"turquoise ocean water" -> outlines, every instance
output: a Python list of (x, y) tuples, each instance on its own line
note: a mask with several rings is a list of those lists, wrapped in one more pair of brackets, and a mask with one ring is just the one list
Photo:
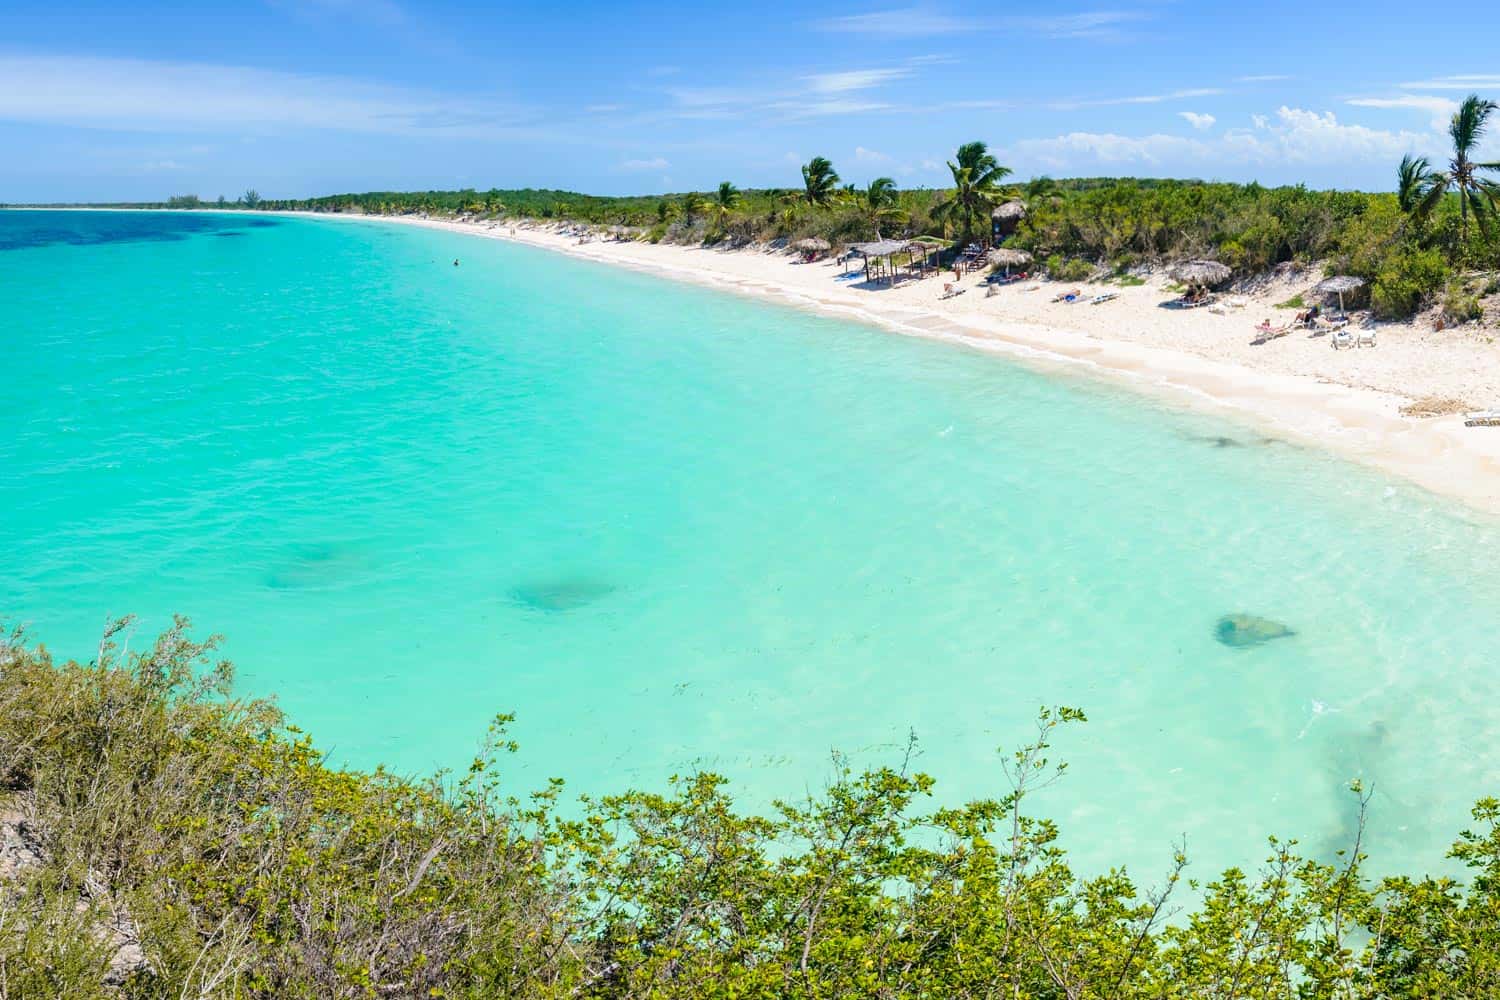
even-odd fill
[[(1171, 840), (1185, 833), (1197, 873), (1262, 857), (1267, 833), (1298, 836), (1317, 852), (1343, 846), (1353, 815), (1349, 779), (1375, 783), (1370, 843), (1379, 863), (1434, 867), (1477, 796), (1500, 791), (1497, 530), (1493, 522), (1365, 469), (1082, 379), (1040, 375), (1007, 360), (501, 243), (372, 223), (174, 215), (0, 213), (0, 419), (0, 611), (63, 654), (88, 657), (107, 614), (139, 613), (138, 646), (175, 611), (226, 636), (245, 693), (272, 694), (339, 759), (412, 771), (465, 764), (494, 712), (518, 712), (518, 790), (557, 773), (579, 791), (660, 785), (671, 772), (701, 765), (726, 771), (753, 801), (819, 786), (836, 747), (867, 763), (896, 761), (909, 731), (945, 797), (1003, 791), (997, 749), (1023, 742), (1039, 704), (1080, 705), (1092, 720), (1057, 743), (1071, 774), (1037, 801), (1087, 867), (1125, 861), (1151, 875), (1168, 865)], [(1283, 620), (1297, 635), (1247, 650), (1216, 642), (1214, 621), (1236, 611)]]

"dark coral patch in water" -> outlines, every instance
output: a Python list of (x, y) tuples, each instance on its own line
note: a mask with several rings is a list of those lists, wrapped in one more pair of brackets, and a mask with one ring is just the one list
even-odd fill
[(321, 544), (292, 546), (289, 559), (266, 577), (265, 583), (270, 588), (280, 590), (316, 589), (342, 583), (359, 569), (359, 559), (353, 551)]
[(602, 581), (585, 578), (567, 578), (519, 585), (510, 591), (510, 598), (517, 603), (535, 610), (554, 612), (573, 610), (596, 602), (606, 597), (617, 589), (614, 585)]
[(1296, 635), (1294, 631), (1282, 623), (1252, 615), (1240, 613), (1222, 616), (1215, 625), (1214, 633), (1216, 640), (1227, 646), (1239, 648), (1254, 646), (1278, 638)]

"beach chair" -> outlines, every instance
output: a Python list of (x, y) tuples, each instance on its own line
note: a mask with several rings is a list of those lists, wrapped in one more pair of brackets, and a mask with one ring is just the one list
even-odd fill
[(1051, 301), (1054, 303), (1072, 303), (1077, 301), (1083, 296), (1080, 290), (1075, 289), (1065, 292), (1059, 292)]
[(1500, 426), (1500, 410), (1490, 409), (1466, 414), (1464, 422), (1465, 426), (1469, 427), (1484, 426), (1489, 427)]
[(1376, 332), (1374, 328), (1370, 327), (1363, 327), (1355, 330), (1355, 347), (1365, 346), (1376, 347)]
[(1096, 295), (1090, 300), (1090, 304), (1097, 305), (1111, 301), (1118, 297), (1118, 293), (1114, 292), (1107, 292)]
[(1273, 327), (1268, 320), (1255, 326), (1258, 336), (1250, 342), (1257, 346), (1278, 338), (1288, 335), (1292, 328), (1293, 324), (1286, 324), (1280, 327)]
[(1331, 344), (1334, 349), (1338, 349), (1342, 347), (1354, 347), (1354, 341), (1352, 332), (1345, 328), (1339, 327), (1334, 330), (1331, 339)]

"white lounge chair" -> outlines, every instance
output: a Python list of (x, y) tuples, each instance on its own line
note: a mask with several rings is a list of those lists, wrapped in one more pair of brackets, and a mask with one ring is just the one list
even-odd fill
[(1376, 333), (1375, 328), (1369, 327), (1355, 329), (1355, 347), (1363, 346), (1376, 347)]
[(1331, 344), (1334, 349), (1345, 347), (1354, 347), (1354, 341), (1353, 333), (1344, 327), (1339, 327), (1333, 330), (1331, 340)]
[(1466, 426), (1500, 426), (1500, 410), (1490, 409), (1466, 414), (1464, 422)]

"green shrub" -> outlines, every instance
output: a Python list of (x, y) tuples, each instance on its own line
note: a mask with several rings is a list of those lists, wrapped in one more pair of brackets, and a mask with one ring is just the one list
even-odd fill
[(654, 225), (646, 232), (645, 237), (646, 241), (652, 244), (659, 244), (665, 236), (668, 228), (668, 223), (664, 222), (659, 222)]
[[(482, 1000), (727, 1000), (1031, 997), (1136, 1000), (1451, 997), (1497, 997), (1500, 977), (1500, 802), (1482, 799), (1448, 856), (1471, 871), (1467, 885), (1449, 878), (1371, 877), (1359, 847), (1369, 795), (1355, 783), (1350, 850), (1320, 861), (1295, 854), (1295, 841), (1272, 840), (1264, 867), (1187, 881), (1184, 847), (1154, 889), (1117, 868), (1088, 877), (1072, 871), (1054, 823), (1028, 815), (1036, 792), (1063, 776), (1050, 745), (1084, 716), (1074, 708), (1043, 709), (1032, 741), (1004, 760), (1009, 786), (999, 797), (935, 804), (935, 780), (901, 765), (858, 771), (838, 757), (826, 787), (750, 814), (734, 801), (725, 778), (701, 771), (670, 780), (662, 792), (629, 791), (587, 801), (560, 819), (558, 783), (524, 800), (503, 795), (496, 764), (512, 747), (497, 730), (465, 774), (423, 779), (335, 768), (269, 704), (232, 699), (228, 669), (177, 625), (151, 649), (124, 659), (106, 640), (98, 663), (54, 665), (46, 654), (0, 632), (0, 812), (15, 793), (29, 797), (42, 856), (20, 886), (0, 878), (0, 997), (141, 1000), (372, 1000), (384, 997)], [(109, 946), (99, 922), (115, 911), (131, 916), (148, 963), (114, 991), (100, 984)]]
[(1443, 288), (1449, 277), (1449, 270), (1441, 254), (1435, 250), (1406, 249), (1386, 259), (1378, 272), (1372, 287), (1372, 308), (1377, 316), (1390, 319), (1407, 318), (1417, 312), (1431, 295)]
[(1306, 308), (1304, 297), (1300, 292), (1286, 301), (1275, 305), (1279, 309), (1302, 309)]
[(1442, 301), (1442, 311), (1445, 318), (1451, 323), (1462, 323), (1483, 318), (1484, 311), (1477, 294), (1470, 292), (1462, 282), (1450, 282), (1445, 290)]
[(1054, 254), (1047, 259), (1046, 265), (1049, 276), (1052, 280), (1070, 282), (1084, 281), (1091, 277), (1095, 270), (1094, 266), (1085, 260), (1074, 258), (1065, 258), (1060, 255)]

